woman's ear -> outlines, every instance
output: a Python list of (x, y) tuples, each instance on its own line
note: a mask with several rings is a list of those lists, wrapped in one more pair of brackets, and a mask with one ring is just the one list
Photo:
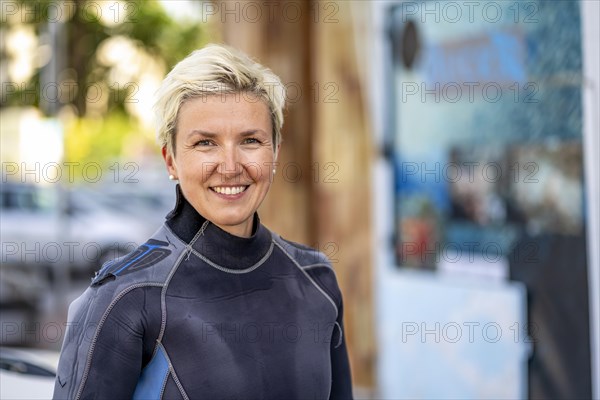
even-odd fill
[(166, 165), (169, 175), (174, 177), (174, 179), (178, 179), (177, 169), (176, 166), (174, 157), (171, 152), (167, 149), (167, 146), (163, 146), (162, 149), (162, 155)]

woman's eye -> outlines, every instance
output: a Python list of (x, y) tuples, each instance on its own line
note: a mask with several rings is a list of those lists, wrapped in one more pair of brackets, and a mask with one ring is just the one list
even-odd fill
[(257, 144), (261, 142), (258, 139), (254, 138), (246, 138), (243, 143), (248, 144)]

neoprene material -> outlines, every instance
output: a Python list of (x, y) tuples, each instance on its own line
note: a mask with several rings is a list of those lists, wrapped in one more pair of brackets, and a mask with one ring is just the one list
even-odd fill
[(105, 264), (82, 296), (72, 303), (55, 385), (54, 399), (352, 399), (350, 370), (343, 332), (343, 311), (342, 298), (332, 266), (322, 253), (283, 239), (263, 226), (255, 213), (253, 235), (249, 238), (236, 237), (205, 220), (185, 199), (178, 188), (177, 204), (164, 225), (143, 245), (130, 254)]

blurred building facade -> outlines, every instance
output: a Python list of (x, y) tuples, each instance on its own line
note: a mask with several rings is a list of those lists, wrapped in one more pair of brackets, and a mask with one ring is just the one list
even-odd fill
[(378, 382), (383, 398), (598, 398), (598, 162), (598, 112), (595, 107), (598, 90), (597, 4), (593, 2), (403, 2), (378, 3), (375, 8), (374, 58), (381, 78), (373, 96), (379, 142), (385, 151), (376, 166), (374, 186), (388, 188), (375, 202), (377, 248), (376, 308), (378, 312), (378, 345), (389, 350), (378, 354)]

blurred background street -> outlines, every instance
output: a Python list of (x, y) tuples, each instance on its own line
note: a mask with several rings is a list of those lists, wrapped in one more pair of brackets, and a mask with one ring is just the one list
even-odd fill
[(310, 245), (329, 256), (344, 296), (345, 325), (356, 399), (598, 399), (600, 395), (600, 164), (600, 2), (595, 0), (435, 1), (298, 0), (252, 1), (148, 0), (0, 1), (0, 129), (1, 133), (0, 250), (0, 399), (51, 398), (56, 363), (65, 332), (68, 305), (79, 296), (104, 262), (131, 252), (157, 230), (174, 204), (175, 192), (155, 140), (152, 109), (155, 91), (168, 70), (192, 51), (209, 43), (226, 43), (246, 52), (280, 76), (289, 92), (277, 176), (259, 212), (264, 225), (288, 239)]

